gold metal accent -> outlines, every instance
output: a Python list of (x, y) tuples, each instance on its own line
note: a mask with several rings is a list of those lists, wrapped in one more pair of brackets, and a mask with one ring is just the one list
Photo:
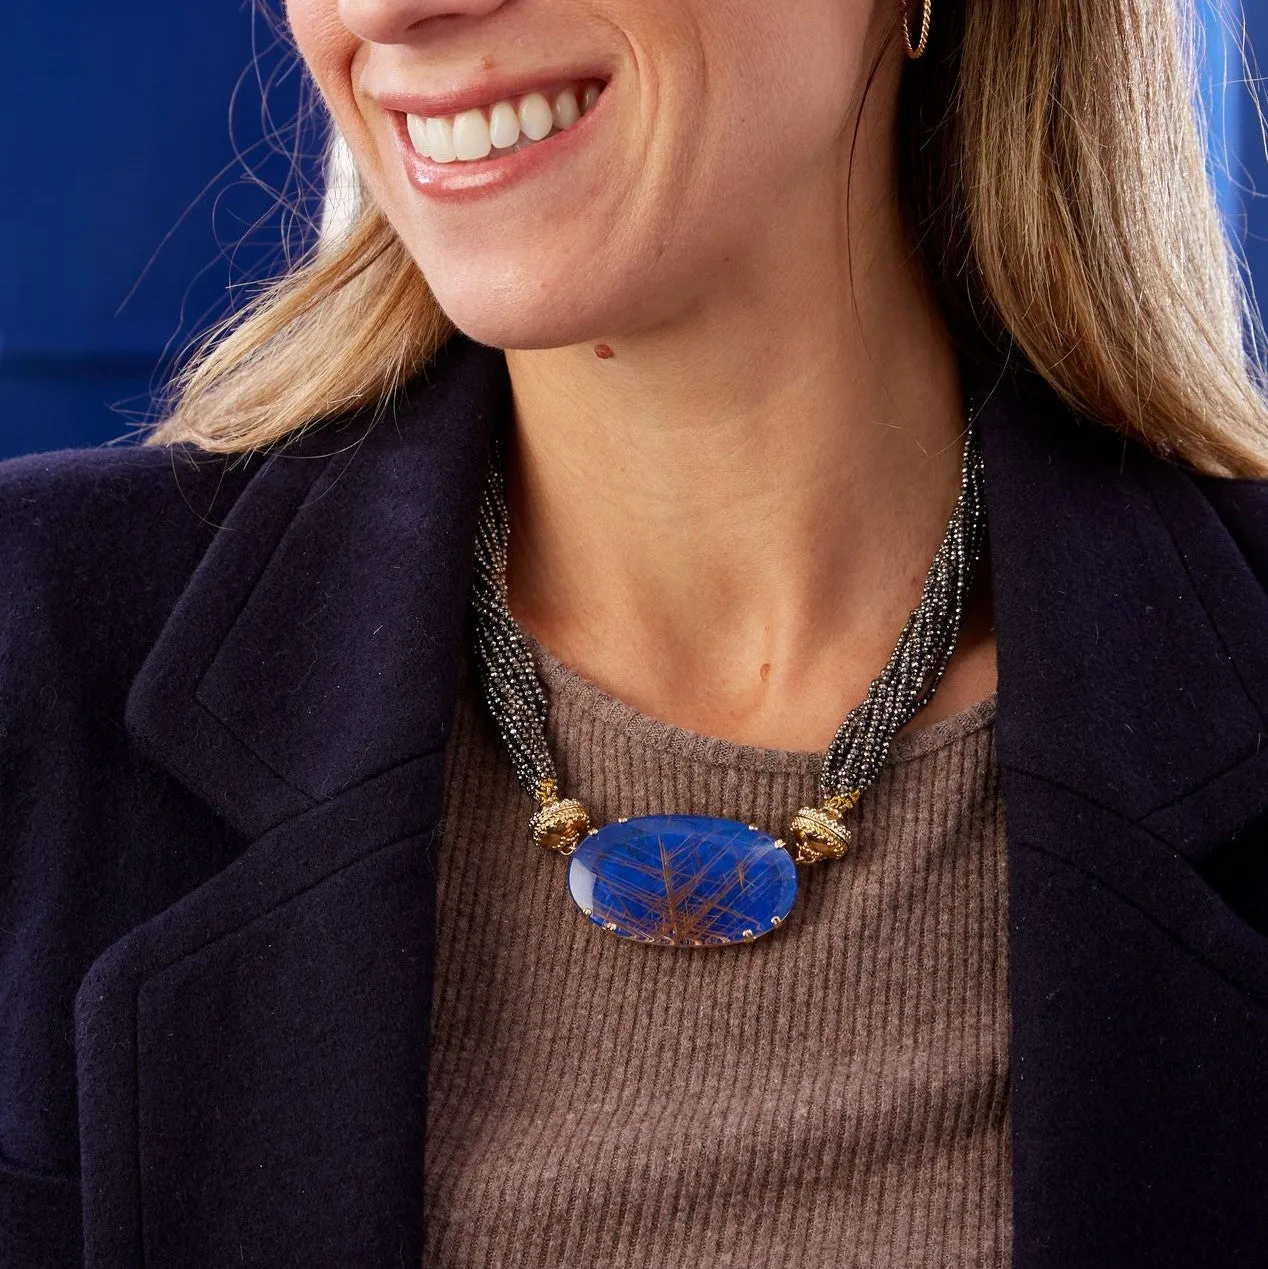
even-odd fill
[(593, 831), (588, 813), (580, 802), (571, 798), (558, 799), (556, 781), (547, 777), (539, 784), (536, 795), (540, 805), (538, 811), (531, 817), (530, 826), (535, 844), (543, 849), (567, 856), (574, 852), (582, 837)]
[(908, 8), (907, 0), (902, 0), (900, 21), (903, 29), (903, 39), (906, 55), (913, 60), (921, 57), (925, 53), (928, 41), (931, 19), (932, 0), (922, 0), (921, 26), (917, 44), (913, 47), (907, 20)]
[(823, 806), (831, 813), (838, 817), (853, 809), (857, 804), (861, 796), (861, 790), (853, 789), (847, 794), (834, 794), (825, 799)]
[(796, 847), (794, 858), (797, 864), (808, 865), (827, 859), (840, 859), (845, 855), (853, 835), (842, 821), (842, 816), (856, 805), (862, 790), (854, 789), (850, 793), (830, 795), (820, 807), (803, 807), (793, 816), (789, 826), (789, 833)]

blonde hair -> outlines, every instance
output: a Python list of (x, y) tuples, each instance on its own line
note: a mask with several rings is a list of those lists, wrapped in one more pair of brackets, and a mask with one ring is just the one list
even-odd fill
[[(1264, 337), (1211, 186), (1196, 68), (1197, 30), (1191, 0), (931, 0), (936, 6), (928, 53), (905, 69), (899, 100), (900, 199), (952, 332), (968, 357), (997, 364), (1020, 353), (1072, 407), (1168, 456), (1213, 475), (1268, 476), (1268, 399), (1261, 353)], [(146, 436), (147, 445), (188, 440), (209, 451), (234, 452), (273, 446), (326, 417), (382, 402), (424, 366), (454, 331), (394, 230), (367, 195), (336, 139), (328, 162), (340, 209), (312, 252), (205, 340), (175, 379), (172, 409)]]

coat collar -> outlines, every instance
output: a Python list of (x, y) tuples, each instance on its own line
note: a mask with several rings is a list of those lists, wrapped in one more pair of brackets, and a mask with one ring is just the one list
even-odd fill
[[(510, 402), (504, 355), (458, 335), (379, 419), (360, 416), (320, 429), (262, 464), (232, 508), (132, 686), (125, 722), (137, 745), (232, 825), (247, 843), (240, 857), (196, 890), (110, 947), (86, 976), (75, 1001), (88, 1263), (208, 1266), (232, 1259), (216, 1232), (225, 1217), (258, 1263), (283, 1262), (302, 1245), (341, 1263), (418, 1263), (432, 922), (430, 869), (461, 650), (475, 523), (490, 435)], [(972, 378), (984, 448), (991, 573), (999, 645), (998, 748), (1008, 829), (1014, 1078), (1016, 1266), (1094, 1262), (1067, 1253), (1109, 1248), (1119, 1225), (1147, 1244), (1149, 1185), (1162, 1194), (1173, 1161), (1164, 1151), (1137, 1158), (1167, 1085), (1106, 1090), (1105, 1057), (1145, 1069), (1170, 1039), (1180, 1054), (1198, 1023), (1165, 992), (1138, 1005), (1157, 1014), (1132, 1021), (1101, 995), (1106, 960), (1130, 977), (1146, 954), (1125, 932), (1130, 912), (1166, 935), (1169, 982), (1218, 980), (1268, 1012), (1268, 954), (1248, 927), (1228, 923), (1196, 870), (1217, 846), (1268, 808), (1266, 593), (1191, 476), (1067, 410), (1031, 373)], [(1215, 1090), (1209, 1112), (1219, 1121), (1232, 1113)], [(1174, 1078), (1202, 1077), (1173, 1056)], [(1144, 1177), (1134, 1199), (1124, 1176)]]
[(125, 717), (129, 731), (147, 754), (162, 763), (249, 839), (392, 768), (444, 746), (453, 707), (478, 504), (492, 430), (508, 401), (509, 381), (501, 352), (459, 337), (385, 409), (342, 420), (271, 456), (238, 498), (132, 686)]

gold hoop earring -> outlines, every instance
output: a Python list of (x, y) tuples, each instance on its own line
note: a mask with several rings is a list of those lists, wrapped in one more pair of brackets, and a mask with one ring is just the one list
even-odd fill
[(922, 0), (922, 13), (919, 39), (915, 47), (912, 46), (907, 19), (908, 5), (907, 0), (902, 0), (901, 24), (903, 31), (903, 38), (906, 54), (910, 59), (919, 59), (925, 52), (927, 45), (931, 20), (932, 0)]

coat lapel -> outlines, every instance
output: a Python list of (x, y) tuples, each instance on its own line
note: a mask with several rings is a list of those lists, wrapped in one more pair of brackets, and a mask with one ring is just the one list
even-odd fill
[[(432, 923), (432, 850), (442, 807), (444, 750), (454, 703), (476, 514), (490, 431), (509, 403), (504, 356), (458, 335), (384, 417), (324, 426), (266, 461), (238, 499), (133, 685), (125, 721), (142, 752), (174, 773), (244, 839), (235, 862), (106, 950), (83, 981), (75, 1004), (88, 1265), (419, 1264)], [(1268, 619), (1265, 592), (1191, 478), (1067, 412), (1033, 376), (978, 382), (1000, 664), (998, 752), (1003, 771), (1010, 872), (1016, 1265), (1222, 1263), (1174, 1254), (1262, 1229), (1247, 1177), (1268, 1107), (1258, 1084), (1268, 1040), (1268, 937), (1234, 915), (1202, 870), (1268, 803), (1268, 663), (1261, 646)]]
[(1260, 825), (1268, 808), (1268, 597), (1193, 477), (1104, 429), (1078, 419), (1031, 377), (1003, 379), (981, 416), (999, 658), (997, 752), (1002, 771), (1010, 870), (1015, 1259), (1017, 1266), (1233, 1264), (1268, 1245), (1268, 1216), (1263, 1203), (1268, 1115), (1268, 934), (1243, 920), (1207, 878), (1235, 846), (1245, 867), (1264, 876), (1268, 850)]

